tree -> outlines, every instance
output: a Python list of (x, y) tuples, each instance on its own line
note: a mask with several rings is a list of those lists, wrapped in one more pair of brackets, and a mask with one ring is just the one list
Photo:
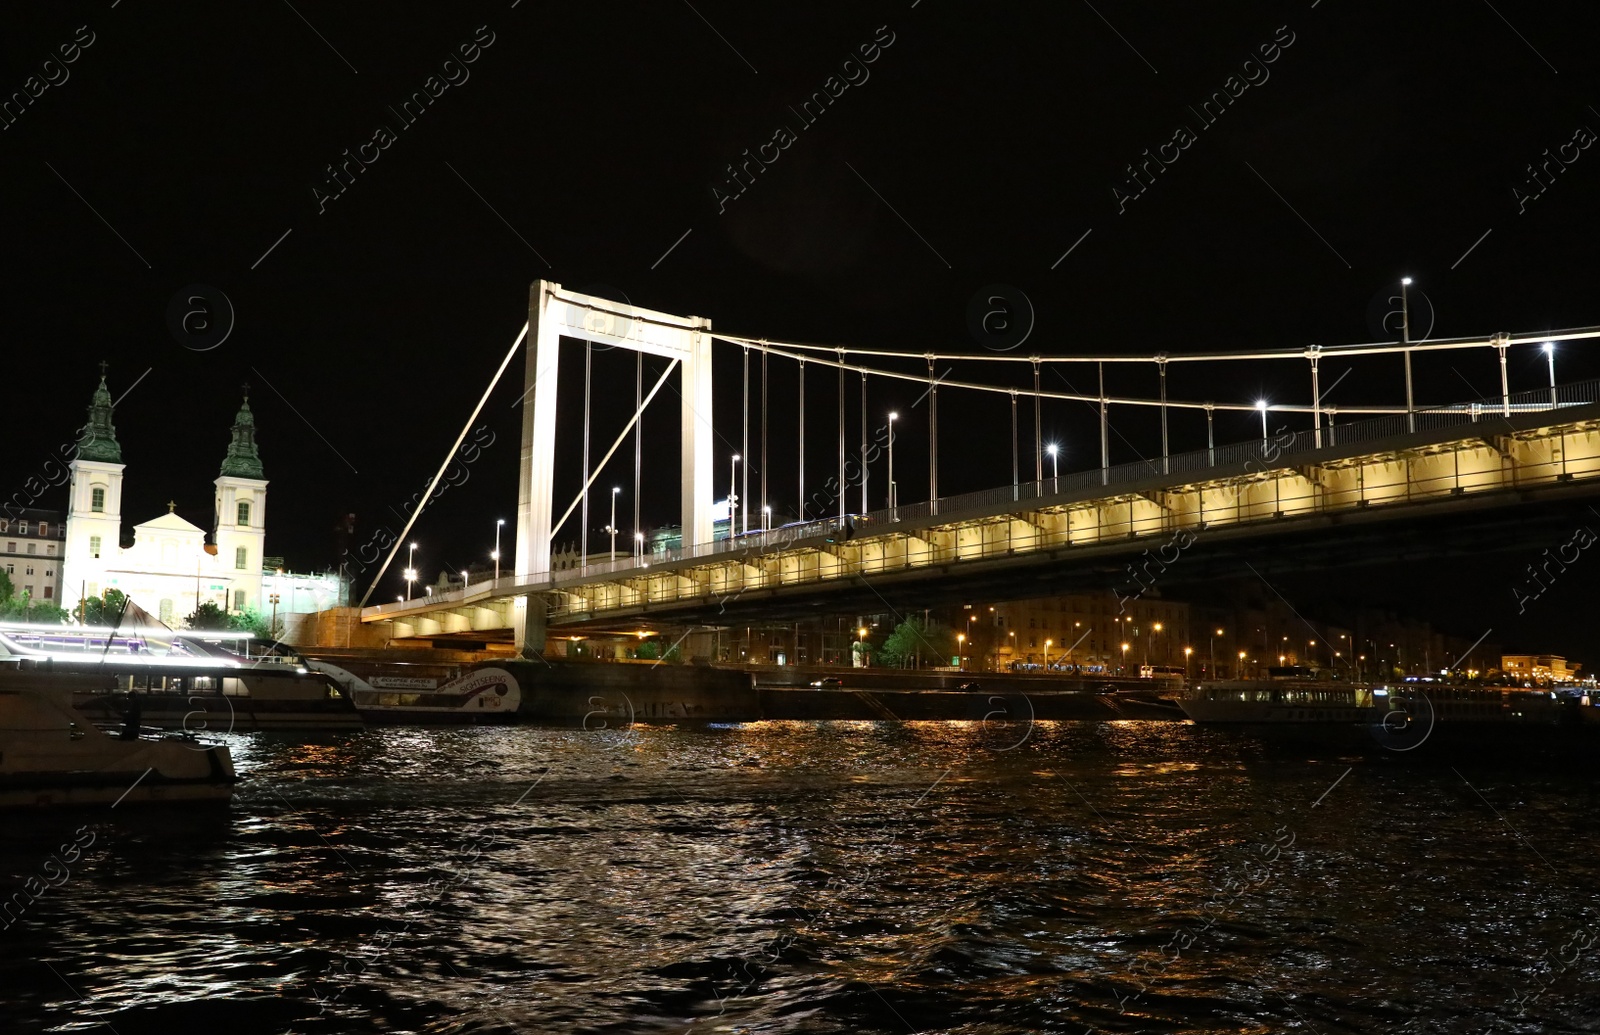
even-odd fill
[(881, 664), (892, 667), (906, 667), (912, 664), (922, 665), (931, 660), (938, 664), (948, 664), (948, 659), (956, 655), (956, 641), (954, 633), (944, 624), (930, 621), (926, 623), (919, 617), (911, 616), (901, 622), (878, 649), (876, 655)]
[(26, 591), (19, 597), (8, 574), (0, 569), (0, 618), (39, 624), (60, 624), (68, 619), (67, 613), (52, 602), (34, 601)]
[(230, 626), (230, 617), (213, 602), (207, 601), (199, 605), (196, 610), (187, 616), (185, 620), (188, 628), (196, 630), (228, 630)]
[(661, 658), (661, 645), (655, 641), (646, 641), (637, 646), (634, 657), (641, 660), (655, 660)]
[(257, 609), (252, 607), (228, 617), (228, 627), (234, 631), (247, 632), (261, 638), (270, 639), (275, 638), (269, 626), (268, 619)]
[(115, 626), (121, 618), (126, 601), (126, 595), (118, 589), (107, 589), (103, 597), (91, 596), (84, 601), (82, 612), (82, 623), (89, 626)]

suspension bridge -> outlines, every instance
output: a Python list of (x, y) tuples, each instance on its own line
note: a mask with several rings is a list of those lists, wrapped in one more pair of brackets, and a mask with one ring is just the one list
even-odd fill
[[(1433, 524), (1446, 519), (1460, 536), (1498, 534), (1532, 506), (1600, 494), (1600, 382), (1556, 383), (1554, 349), (1600, 335), (1597, 328), (1479, 338), (1144, 356), (923, 353), (781, 341), (713, 332), (709, 319), (652, 312), (540, 280), (531, 288), (529, 316), (435, 478), (436, 485), (504, 373), (523, 354), (523, 411), (515, 556), (511, 571), (450, 592), (374, 605), (362, 599), (361, 622), (388, 624), (392, 638), (511, 637), (524, 651), (543, 651), (547, 633), (609, 624), (720, 623), (813, 614), (822, 607), (877, 613), (889, 602), (999, 592), (1014, 597), (1050, 579), (1088, 576), (1132, 594), (1189, 552), (1189, 579), (1276, 543), (1426, 545)], [(1010, 480), (982, 491), (940, 495), (940, 392), (1010, 401)], [(644, 551), (639, 509), (642, 414), (674, 375), (678, 376), (681, 539), (676, 547)], [(868, 379), (915, 385), (926, 399), (927, 498), (904, 503), (894, 474), (895, 412), (876, 423), (869, 410)], [(1168, 374), (1239, 364), (1304, 366), (1303, 401), (1199, 400), (1169, 396)], [(581, 488), (559, 516), (555, 511), (556, 439), (561, 339), (585, 342)], [(591, 561), (588, 540), (595, 482), (631, 435), (634, 458), (634, 531), (630, 551)], [(1418, 356), (1446, 351), (1488, 353), (1498, 360), (1499, 394), (1445, 405), (1416, 406), (1413, 364)], [(637, 352), (631, 417), (597, 463), (591, 463), (592, 346)], [(777, 487), (768, 462), (775, 447), (767, 418), (772, 364), (793, 364), (797, 427), (780, 441), (794, 453), (799, 520), (771, 528)], [(1388, 405), (1326, 405), (1322, 363), (1369, 358), (1392, 363), (1404, 400)], [(1059, 449), (1045, 441), (1040, 410), (1063, 402), (1087, 406), (1098, 420), (1099, 465), (1061, 472)], [(713, 346), (739, 349), (743, 376), (739, 427), (714, 428)], [(1130, 407), (1159, 425), (1159, 455), (1112, 465), (1113, 416)], [(1540, 349), (1548, 360), (1548, 386), (1512, 392), (1506, 357)], [(1106, 392), (1106, 369), (1152, 367), (1158, 390), (1148, 397)], [(1260, 415), (1262, 436), (1218, 444), (1218, 416)], [(553, 569), (551, 542), (576, 512), (579, 546), (576, 564)], [(837, 456), (837, 470), (806, 495), (806, 445)], [(1095, 393), (1046, 386), (1041, 370), (1092, 370)], [(1007, 366), (1009, 384), (951, 378), (948, 364)], [(1205, 446), (1171, 451), (1171, 425), (1185, 417), (1196, 440), (1200, 415), (1205, 421)], [(719, 497), (713, 482), (719, 439), (728, 448), (728, 491)], [(644, 356), (663, 357), (666, 367), (646, 391)], [(373, 582), (382, 578), (422, 512), (417, 509)], [(816, 399), (818, 371), (832, 371), (833, 390)], [(1021, 441), (1019, 413), (1031, 408), (1031, 444)], [(751, 466), (757, 467), (759, 509), (749, 504)], [(716, 536), (718, 499), (727, 507), (724, 532)]]

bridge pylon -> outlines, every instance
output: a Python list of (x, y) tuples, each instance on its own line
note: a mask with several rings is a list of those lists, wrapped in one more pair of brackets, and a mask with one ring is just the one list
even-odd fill
[[(518, 507), (514, 570), (520, 582), (549, 573), (553, 524), (555, 447), (560, 339), (567, 337), (615, 348), (668, 358), (681, 371), (681, 514), (684, 548), (712, 542), (713, 462), (711, 328), (710, 318), (665, 314), (566, 289), (554, 282), (539, 280), (531, 284), (524, 384)], [(516, 602), (515, 635), (519, 650), (544, 651), (546, 615), (542, 599), (530, 607), (526, 596)], [(586, 493), (598, 472), (584, 471), (582, 492)]]

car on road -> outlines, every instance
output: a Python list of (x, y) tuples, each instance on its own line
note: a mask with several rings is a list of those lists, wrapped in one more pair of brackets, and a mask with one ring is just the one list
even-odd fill
[(835, 677), (826, 677), (813, 681), (809, 684), (813, 688), (837, 688), (842, 687), (842, 679)]

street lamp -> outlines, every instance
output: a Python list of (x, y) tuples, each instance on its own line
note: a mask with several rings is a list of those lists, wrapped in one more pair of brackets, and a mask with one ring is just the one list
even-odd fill
[(766, 531), (770, 530), (771, 506), (763, 506), (762, 510), (763, 514), (762, 530)]
[[(1413, 402), (1413, 386), (1411, 356), (1411, 349), (1403, 349), (1406, 395), (1406, 405), (1409, 431), (1415, 431), (1415, 418)], [(1407, 289), (1412, 282), (1412, 278), (1404, 276), (1401, 280), (1402, 322), (1402, 345), (1409, 345), (1409, 315)]]
[(732, 538), (735, 532), (734, 516), (738, 501), (736, 490), (736, 467), (741, 458), (740, 454), (736, 453), (731, 455), (730, 464), (729, 519), (729, 538)]
[(614, 486), (611, 498), (611, 520), (607, 530), (610, 535), (610, 559), (614, 562), (617, 530), (615, 516), (617, 498), (621, 491), (621, 486)]
[(1048, 651), (1053, 641), (1048, 638), (1044, 642), (1044, 666), (1047, 670), (1049, 666)]
[(893, 512), (897, 502), (897, 494), (893, 471), (894, 423), (899, 415), (892, 411), (888, 415), (888, 440), (887, 451), (888, 455), (887, 500), (888, 506)]
[(964, 671), (964, 644), (966, 640), (966, 635), (962, 633), (957, 635), (958, 641), (958, 671)]
[(1120, 646), (1122, 657), (1122, 671), (1124, 675), (1126, 671), (1127, 654), (1130, 648), (1130, 643), (1126, 642), (1122, 642)]
[(1059, 449), (1058, 445), (1052, 443), (1047, 446), (1046, 450), (1052, 461), (1053, 492), (1059, 492), (1059, 478), (1058, 463)]
[(495, 578), (497, 582), (500, 575), (499, 565), (500, 555), (500, 531), (505, 522), (504, 519), (497, 519), (495, 533), (495, 548), (491, 555), (495, 563)]
[(275, 639), (277, 634), (276, 615), (277, 607), (280, 600), (279, 594), (275, 592), (269, 595), (269, 600), (272, 605), (272, 614), (270, 630)]
[(1185, 646), (1183, 650), (1185, 658), (1185, 678), (1188, 679), (1190, 672), (1190, 658), (1193, 652), (1193, 647)]
[(644, 541), (644, 536), (642, 532), (636, 532), (634, 537), (636, 544), (636, 554), (638, 563), (642, 565), (642, 557)]
[(1216, 637), (1224, 634), (1224, 630), (1220, 628), (1216, 628), (1210, 638), (1209, 655), (1209, 671), (1212, 679), (1216, 679), (1214, 643)]
[(1239, 666), (1236, 675), (1240, 679), (1244, 678), (1244, 670), (1247, 652), (1241, 649), (1238, 653)]
[(404, 573), (404, 577), (407, 583), (406, 601), (410, 599), (412, 595), (413, 584), (417, 578), (417, 573), (414, 564), (414, 555), (418, 545), (414, 541), (409, 546), (408, 565)]
[(1549, 382), (1551, 397), (1551, 407), (1554, 408), (1557, 404), (1554, 365), (1554, 343), (1548, 341), (1542, 344), (1542, 348), (1547, 357), (1549, 368)]
[(1261, 415), (1263, 441), (1264, 445), (1268, 441), (1267, 418), (1268, 402), (1264, 399), (1257, 399), (1256, 406)]

